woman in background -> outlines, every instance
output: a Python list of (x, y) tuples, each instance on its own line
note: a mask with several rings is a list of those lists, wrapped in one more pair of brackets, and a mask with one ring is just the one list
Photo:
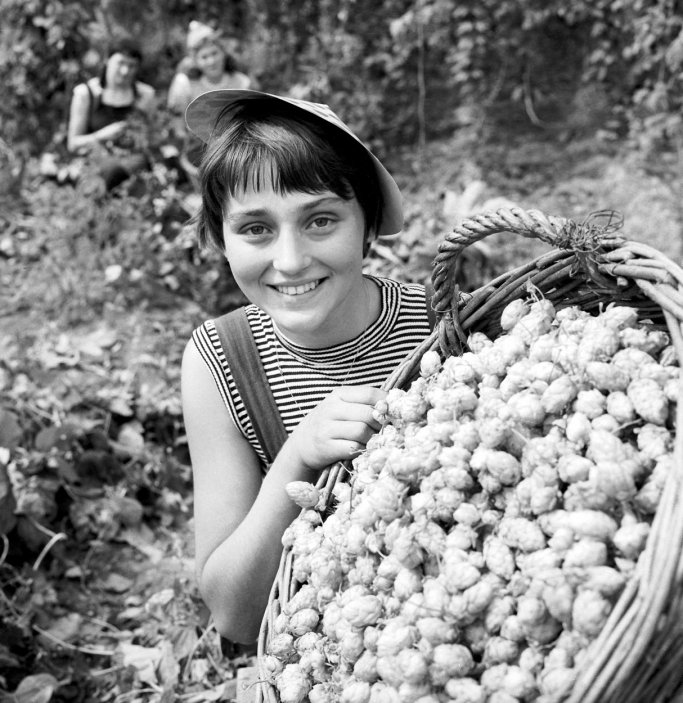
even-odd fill
[(253, 80), (244, 73), (238, 70), (235, 59), (222, 44), (220, 34), (209, 26), (193, 20), (190, 24), (186, 42), (187, 56), (181, 63), (169, 89), (167, 103), (170, 110), (181, 115), (192, 100), (203, 92), (222, 88), (245, 89), (254, 89)]
[(190, 102), (204, 92), (219, 89), (255, 89), (254, 81), (247, 75), (239, 70), (235, 59), (228, 51), (222, 42), (220, 33), (209, 26), (197, 21), (190, 21), (186, 44), (187, 56), (180, 64), (169, 88), (167, 102), (168, 109), (178, 116), (177, 134), (183, 143), (180, 159), (183, 167), (192, 180), (196, 181), (196, 174), (203, 150), (203, 143), (185, 129), (184, 112)]
[(99, 156), (98, 171), (103, 178), (107, 190), (111, 190), (134, 173), (149, 166), (147, 158), (135, 143), (134, 135), (130, 134), (132, 123), (136, 116), (146, 119), (151, 115), (155, 107), (155, 88), (136, 79), (143, 53), (137, 43), (130, 39), (119, 39), (110, 46), (101, 74), (75, 86), (71, 100), (67, 138), (67, 148), (71, 153), (94, 155), (99, 146), (103, 151)]

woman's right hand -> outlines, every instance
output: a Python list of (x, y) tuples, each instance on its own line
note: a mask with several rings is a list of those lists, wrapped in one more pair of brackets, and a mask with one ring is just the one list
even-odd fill
[(107, 141), (114, 140), (121, 136), (125, 130), (127, 122), (123, 120), (106, 125), (97, 131), (98, 137), (101, 141)]
[(351, 459), (364, 449), (368, 439), (380, 429), (380, 425), (373, 416), (374, 405), (386, 397), (386, 391), (369, 386), (344, 386), (335, 389), (300, 422), (286, 442), (287, 453), (294, 453), (305, 469), (319, 471), (336, 462)]

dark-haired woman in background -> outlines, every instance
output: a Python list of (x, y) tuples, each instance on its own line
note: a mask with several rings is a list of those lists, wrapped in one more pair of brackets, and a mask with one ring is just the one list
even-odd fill
[(136, 117), (148, 118), (155, 108), (155, 88), (136, 79), (142, 57), (142, 53), (137, 43), (129, 39), (122, 39), (115, 42), (110, 48), (105, 62), (99, 75), (75, 86), (71, 101), (66, 148), (72, 153), (94, 155), (99, 149), (98, 170), (103, 179), (107, 190), (113, 189), (135, 172), (148, 167), (148, 159), (142, 151), (136, 153), (135, 139), (129, 134), (131, 123)]

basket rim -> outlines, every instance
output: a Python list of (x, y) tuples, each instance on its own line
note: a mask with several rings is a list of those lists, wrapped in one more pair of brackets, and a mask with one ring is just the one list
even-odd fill
[[(683, 368), (683, 268), (654, 247), (608, 233), (600, 247), (581, 257), (567, 245), (537, 256), (528, 262), (503, 273), (471, 293), (462, 293), (453, 282), (445, 283), (444, 271), (455, 269), (455, 260), (465, 247), (489, 234), (512, 229), (523, 236), (542, 238), (552, 244), (569, 221), (562, 218), (551, 218), (539, 212), (511, 208), (465, 220), (443, 244), (442, 257), (435, 259), (433, 278), (435, 292), (433, 303), (438, 322), (433, 332), (400, 363), (382, 387), (386, 390), (406, 387), (417, 375), (421, 358), (428, 351), (438, 351), (442, 357), (464, 353), (468, 333), (478, 330), (476, 324), (514, 299), (526, 297), (531, 289), (543, 294), (542, 284), (563, 285), (558, 288), (562, 307), (573, 305), (570, 293), (580, 291), (584, 297), (584, 304), (599, 305), (606, 291), (621, 290), (627, 299), (636, 295), (652, 304), (641, 306), (646, 316), (660, 310), (659, 324), (669, 331), (679, 362)], [(683, 457), (683, 433), (677, 430), (683, 426), (683, 402), (677, 407), (674, 459), (675, 470), (669, 473), (660, 506), (655, 515), (648, 544), (644, 552), (649, 558), (639, 560), (638, 572), (628, 583), (614, 607), (608, 623), (590, 645), (589, 666), (580, 672), (566, 703), (636, 703), (643, 699), (629, 698), (629, 691), (635, 688), (624, 683), (638, 665), (651, 639), (657, 635), (655, 619), (663, 614), (667, 599), (676, 583), (683, 581)], [(332, 489), (343, 472), (336, 466), (324, 471), (317, 484), (331, 500)], [(264, 617), (258, 657), (260, 662), (267, 645), (269, 624)], [(292, 585), (273, 584), (272, 598), (280, 598)], [(657, 547), (671, 545), (672, 539), (676, 543), (672, 554), (664, 549), (664, 556), (657, 556)], [(272, 684), (267, 684), (269, 698), (267, 703), (279, 703)], [(585, 281), (590, 283), (588, 292), (580, 287)], [(679, 610), (683, 609), (683, 592), (679, 597)], [(627, 637), (627, 623), (636, 623), (629, 632)], [(282, 565), (288, 558), (283, 551)]]

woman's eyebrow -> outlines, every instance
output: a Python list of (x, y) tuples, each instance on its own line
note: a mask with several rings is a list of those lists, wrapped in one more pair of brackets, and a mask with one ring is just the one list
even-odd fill
[(262, 217), (268, 215), (268, 210), (264, 208), (255, 208), (257, 209), (243, 210), (239, 210), (235, 212), (227, 213), (225, 220), (229, 222), (233, 222), (242, 218), (247, 217)]
[(337, 204), (344, 201), (340, 196), (335, 195), (333, 196), (324, 196), (318, 199), (308, 202), (303, 205), (302, 209), (306, 210), (310, 210), (320, 206)]
[[(230, 223), (243, 218), (258, 217), (268, 216), (270, 212), (267, 208), (253, 208), (255, 209), (239, 210), (227, 213), (225, 220)], [(334, 195), (332, 196), (325, 196), (307, 202), (302, 205), (301, 209), (306, 212), (322, 206), (338, 204), (345, 201), (339, 196)]]

